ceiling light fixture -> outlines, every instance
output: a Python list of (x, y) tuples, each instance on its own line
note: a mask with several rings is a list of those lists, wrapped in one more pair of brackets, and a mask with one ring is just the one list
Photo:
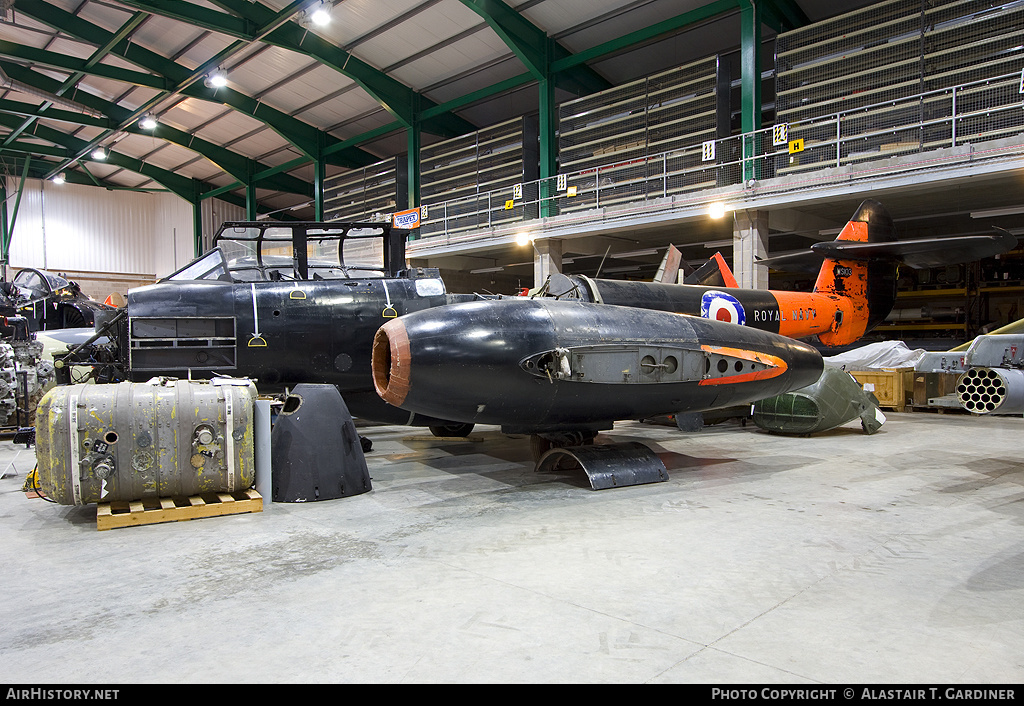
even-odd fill
[(106, 150), (102, 147), (97, 147), (92, 151), (91, 155), (93, 159), (101, 161), (107, 159), (107, 154)]
[(65, 183), (66, 179), (65, 178), (65, 173), (62, 172), (52, 177), (51, 181), (56, 184), (60, 185)]
[(321, 2), (317, 8), (311, 13), (310, 18), (313, 23), (317, 26), (323, 27), (329, 24), (331, 20), (330, 11), (333, 7), (327, 3)]
[(152, 130), (156, 128), (158, 124), (155, 118), (150, 114), (146, 114), (140, 119), (139, 126), (143, 129), (148, 130)]
[(212, 73), (204, 80), (204, 84), (209, 88), (218, 88), (226, 86), (228, 81), (226, 76), (222, 71), (217, 71)]
[(531, 243), (533, 240), (528, 233), (518, 233), (515, 239), (516, 243), (520, 246), (525, 246)]
[(718, 202), (714, 202), (709, 205), (708, 215), (714, 219), (719, 219), (723, 217), (726, 211), (726, 208), (724, 204)]

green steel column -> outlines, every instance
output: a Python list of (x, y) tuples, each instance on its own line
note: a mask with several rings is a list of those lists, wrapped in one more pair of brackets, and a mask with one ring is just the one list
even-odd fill
[[(743, 158), (755, 157), (756, 141), (755, 132), (761, 128), (762, 117), (761, 82), (761, 64), (760, 60), (762, 12), (757, 0), (740, 0), (741, 28), (741, 130), (743, 134)], [(757, 178), (758, 170), (754, 161), (744, 161), (743, 171), (744, 181)]]
[(193, 209), (193, 229), (194, 251), (194, 257), (199, 257), (203, 253), (202, 212), (201, 183), (198, 179), (192, 179), (193, 189), (191, 202)]
[(314, 162), (314, 220), (321, 222), (325, 220), (324, 211), (324, 188), (326, 177), (326, 159), (324, 155), (327, 135), (321, 131), (317, 135), (317, 141), (316, 158)]
[[(420, 206), (421, 175), (421, 131), (420, 112), (417, 108), (414, 112), (412, 123), (407, 129), (407, 191), (408, 197), (407, 208), (412, 209)], [(418, 230), (411, 230), (408, 236), (408, 240), (415, 240), (418, 236)]]
[(253, 221), (257, 219), (258, 211), (258, 204), (256, 194), (256, 189), (254, 176), (255, 172), (254, 166), (252, 160), (248, 161), (246, 180), (246, 211), (248, 220)]
[(539, 196), (541, 200), (540, 217), (556, 215), (556, 203), (548, 198), (555, 194), (554, 178), (557, 173), (557, 122), (555, 94), (555, 75), (551, 69), (553, 42), (548, 39), (545, 52), (544, 76), (538, 80), (539, 100), (539, 176), (542, 181)]
[(407, 130), (408, 160), (408, 208), (415, 208), (420, 205), (421, 171), (420, 153), (421, 149), (421, 126), (417, 119)]
[(193, 204), (193, 244), (194, 256), (198, 257), (203, 254), (203, 182), (198, 179), (193, 179), (193, 198), (191, 198), (191, 204)]
[(11, 235), (9, 230), (7, 200), (6, 177), (0, 177), (0, 242), (2, 249), (2, 253), (0, 253), (0, 266), (4, 269), (0, 273), (5, 281), (6, 279), (6, 266), (10, 263), (8, 262), (9, 244), (11, 240)]
[(21, 199), (31, 165), (32, 159), (31, 155), (27, 155), (25, 159), (25, 163), (19, 183), (17, 195), (12, 213), (8, 219), (6, 200), (6, 186), (4, 181), (3, 204), (3, 228), (0, 257), (5, 267), (9, 262), (9, 249), (19, 210)]

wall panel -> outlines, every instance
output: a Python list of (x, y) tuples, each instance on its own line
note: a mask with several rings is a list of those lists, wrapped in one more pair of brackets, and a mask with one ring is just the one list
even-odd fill
[[(10, 246), (9, 261), (12, 268), (30, 267), (75, 274), (85, 290), (89, 280), (102, 289), (117, 288), (105, 283), (104, 275), (111, 275), (110, 281), (130, 280), (134, 282), (152, 281), (170, 273), (193, 257), (192, 206), (173, 194), (149, 192), (111, 191), (95, 187), (69, 184), (58, 185), (48, 181), (28, 180), (25, 184)], [(16, 179), (7, 179), (10, 214), (18, 185)]]

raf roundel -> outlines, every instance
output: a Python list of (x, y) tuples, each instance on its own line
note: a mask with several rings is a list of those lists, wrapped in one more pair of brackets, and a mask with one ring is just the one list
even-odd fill
[(726, 293), (714, 290), (703, 293), (701, 304), (701, 314), (703, 318), (741, 325), (746, 325), (745, 313), (742, 305), (736, 298)]

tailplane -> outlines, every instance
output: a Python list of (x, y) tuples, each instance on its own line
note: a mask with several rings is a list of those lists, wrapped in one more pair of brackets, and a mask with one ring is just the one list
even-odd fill
[(842, 297), (841, 305), (830, 331), (819, 336), (822, 343), (831, 346), (844, 345), (855, 341), (883, 321), (892, 310), (896, 297), (897, 261), (890, 257), (851, 258), (842, 250), (845, 243), (886, 243), (896, 241), (895, 228), (891, 217), (879, 202), (865, 199), (834, 242), (817, 244), (814, 249), (825, 256), (814, 287), (814, 293)]

